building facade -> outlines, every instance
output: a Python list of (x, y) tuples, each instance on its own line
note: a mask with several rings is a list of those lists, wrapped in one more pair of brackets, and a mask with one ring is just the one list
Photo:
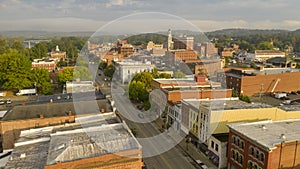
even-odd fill
[(117, 62), (116, 64), (116, 68), (115, 72), (116, 72), (119, 79), (121, 83), (129, 83), (134, 76), (135, 74), (143, 72), (151, 72), (154, 68), (155, 66), (153, 65), (140, 62)]
[[(225, 74), (222, 72), (218, 73), (217, 76), (219, 82), (225, 82), (227, 88), (231, 89), (235, 91), (239, 94), (248, 95), (246, 96), (251, 96), (255, 94), (267, 93), (282, 92), (289, 92), (296, 91), (300, 90), (300, 82), (297, 78), (300, 76), (300, 72), (298, 69), (280, 68), (263, 68), (259, 70), (249, 69), (231, 69), (225, 72)], [(224, 76), (226, 77), (226, 81), (224, 80)]]
[(287, 168), (300, 168), (300, 147), (299, 136), (300, 134), (298, 125), (300, 125), (299, 119), (295, 119), (293, 120), (278, 121), (274, 122), (270, 121), (266, 121), (250, 123), (243, 123), (229, 124), (228, 126), (230, 130), (229, 134), (228, 147), (228, 169), (243, 169), (247, 168), (264, 169), (271, 169), (278, 168), (282, 169)]

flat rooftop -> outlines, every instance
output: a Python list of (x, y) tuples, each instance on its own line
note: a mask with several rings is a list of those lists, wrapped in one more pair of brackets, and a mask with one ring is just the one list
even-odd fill
[(78, 102), (71, 102), (49, 103), (31, 105), (17, 106), (16, 106), (7, 112), (1, 120), (1, 121), (18, 120), (23, 120), (28, 119), (39, 118), (39, 115), (42, 114), (44, 115), (44, 118), (55, 117), (64, 116), (68, 116), (68, 112), (70, 111), (74, 114), (73, 115), (77, 114), (81, 114), (98, 113), (102, 108), (107, 112), (111, 112), (112, 110), (111, 106), (110, 105), (106, 99), (101, 99), (103, 100), (82, 101)]
[(264, 68), (263, 70), (249, 69), (235, 69), (235, 68), (232, 70), (240, 70), (241, 72), (242, 73), (233, 72), (229, 70), (230, 71), (225, 74), (228, 74), (232, 76), (241, 77), (242, 75), (245, 76), (250, 76), (261, 75), (278, 74), (287, 73), (296, 72), (300, 72), (300, 70), (299, 69), (287, 68)]
[(228, 142), (229, 133), (223, 133), (219, 134), (213, 134), (211, 135), (220, 141), (223, 142)]
[(226, 99), (215, 99), (211, 100), (203, 99), (184, 99), (183, 101), (187, 103), (196, 109), (199, 109), (200, 106), (208, 109), (215, 110), (225, 110), (244, 109), (248, 109), (267, 108), (272, 108), (272, 106), (267, 104), (252, 102), (253, 103), (248, 103), (241, 101), (236, 98), (230, 98)]
[(270, 151), (271, 149), (275, 148), (275, 145), (279, 144), (282, 142), (288, 142), (300, 140), (300, 119), (294, 119), (296, 120), (292, 120), (276, 121), (277, 122), (270, 121), (266, 121), (250, 123), (238, 123), (228, 124), (228, 127), (232, 130), (239, 133), (244, 136), (248, 138), (257, 144), (261, 145)]
[(120, 119), (113, 113), (106, 113), (104, 114), (100, 114), (77, 118), (75, 123), (72, 123), (64, 125), (53, 126), (22, 131), (20, 137), (17, 142), (9, 160), (6, 165), (6, 168), (44, 168), (44, 166), (54, 164), (59, 161), (62, 162), (77, 160), (85, 158), (89, 158), (117, 152), (141, 148), (136, 139), (134, 138), (124, 123), (120, 123)]

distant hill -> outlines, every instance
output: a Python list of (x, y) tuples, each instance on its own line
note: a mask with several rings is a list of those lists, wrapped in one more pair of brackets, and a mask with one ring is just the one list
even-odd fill
[[(223, 30), (219, 30), (211, 32), (207, 32), (206, 34), (213, 35), (220, 35), (237, 36), (247, 35), (264, 34), (278, 34), (292, 32), (287, 30), (273, 29), (269, 30), (265, 29), (221, 29)], [(300, 34), (300, 29), (299, 32)]]
[(95, 32), (56, 32), (38, 31), (0, 31), (0, 36), (5, 37), (22, 37), (25, 39), (43, 39), (51, 37), (64, 36), (70, 36), (85, 37), (89, 37)]

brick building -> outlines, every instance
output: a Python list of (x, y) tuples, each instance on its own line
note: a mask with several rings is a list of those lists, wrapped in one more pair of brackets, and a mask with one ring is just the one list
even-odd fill
[(32, 63), (32, 68), (36, 68), (47, 69), (48, 71), (52, 71), (56, 69), (56, 65), (57, 65), (55, 61), (54, 60), (44, 59), (34, 59), (34, 61)]
[(230, 130), (229, 134), (228, 147), (228, 168), (241, 169), (249, 168), (262, 169), (273, 169), (277, 168), (281, 169), (290, 168), (300, 168), (300, 141), (300, 128), (299, 130), (300, 120), (295, 118), (294, 120), (278, 121), (274, 122), (270, 121), (257, 122), (251, 123), (241, 123), (229, 124), (228, 126)]
[(187, 134), (190, 133), (196, 145), (200, 145), (203, 143), (207, 144), (207, 140), (208, 140), (211, 134), (217, 134), (228, 133), (229, 130), (226, 124), (243, 121), (248, 122), (258, 121), (270, 119), (276, 121), (281, 120), (292, 119), (296, 119), (300, 118), (300, 104), (290, 105), (286, 105), (278, 107), (272, 107), (272, 106), (260, 103), (248, 103), (241, 101), (236, 98), (225, 98), (223, 99), (208, 100), (192, 99), (186, 99), (182, 100), (182, 108), (181, 112), (182, 118), (181, 130)]
[(197, 75), (200, 74), (207, 75), (211, 77), (216, 75), (218, 71), (222, 70), (222, 69), (225, 65), (225, 59), (198, 59), (196, 60), (188, 60), (183, 63), (184, 64), (185, 64), (191, 69), (193, 73)]
[(62, 60), (60, 59), (64, 60), (66, 57), (66, 52), (64, 52), (60, 51), (59, 47), (57, 45), (55, 51), (52, 51), (50, 54), (50, 58), (56, 60)]
[(233, 89), (235, 91), (239, 94), (248, 95), (246, 96), (251, 96), (255, 94), (265, 93), (282, 92), (289, 92), (296, 91), (300, 90), (300, 82), (298, 79), (300, 73), (299, 69), (281, 68), (263, 68), (259, 70), (251, 69), (230, 69), (225, 72), (221, 72), (217, 74), (218, 81), (222, 83), (227, 86), (227, 88)]
[(80, 168), (84, 169), (91, 168), (108, 169), (112, 168), (133, 169), (141, 169), (143, 165), (142, 158), (142, 152), (141, 147), (131, 132), (126, 124), (122, 123), (115, 113), (107, 113), (103, 114), (97, 114), (76, 118), (76, 122), (68, 125), (59, 125), (22, 131), (9, 160), (6, 165), (6, 168), (43, 168), (47, 169), (66, 168)]
[[(41, 127), (57, 125), (60, 124), (71, 123), (75, 121), (76, 112), (80, 111), (81, 114), (98, 113), (94, 108), (94, 101), (84, 101), (84, 104), (76, 104), (76, 111), (74, 106), (76, 102), (48, 103), (44, 104), (15, 106), (11, 110), (7, 112), (1, 120), (0, 123), (1, 140), (3, 149), (9, 149), (13, 148), (14, 143), (18, 138), (22, 130), (37, 128)], [(108, 112), (112, 110), (106, 100), (97, 100), (98, 106), (99, 104), (99, 109), (104, 109), (104, 112)]]
[(198, 59), (198, 55), (196, 51), (190, 50), (173, 50), (169, 51), (166, 51), (165, 56), (165, 60), (166, 64), (168, 64), (172, 65), (176, 63), (178, 61), (196, 60)]

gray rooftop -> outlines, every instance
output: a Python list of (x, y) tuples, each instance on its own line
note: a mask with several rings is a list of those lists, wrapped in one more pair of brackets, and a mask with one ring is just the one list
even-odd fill
[[(0, 120), (4, 121), (15, 120), (20, 120), (38, 118), (40, 114), (44, 114), (44, 118), (53, 117), (63, 116), (67, 116), (69, 111), (73, 112), (75, 114), (80, 114), (97, 113), (102, 109), (100, 108), (104, 108), (105, 112), (111, 112), (112, 110), (111, 106), (109, 104), (106, 99), (102, 99), (104, 100), (99, 100), (75, 102), (70, 102), (52, 103), (40, 104), (30, 105), (20, 106), (16, 106), (5, 114), (3, 118)], [(95, 106), (97, 102), (98, 106)]]
[(266, 108), (270, 108), (273, 106), (262, 103), (255, 103), (257, 102), (248, 103), (241, 101), (237, 99), (230, 100), (228, 99), (217, 99), (213, 100), (197, 99), (184, 99), (184, 101), (196, 109), (199, 109), (199, 106), (209, 109), (214, 110), (224, 110), (243, 109), (249, 109)]
[(233, 130), (247, 137), (254, 142), (255, 142), (267, 149), (270, 150), (275, 147), (275, 145), (279, 144), (282, 142), (289, 142), (293, 141), (300, 140), (300, 119), (295, 119), (297, 120), (288, 120), (272, 122), (273, 121), (266, 121), (250, 123), (238, 123), (228, 124), (228, 127)]
[(15, 145), (12, 155), (12, 158), (6, 163), (6, 168), (44, 168), (45, 165), (53, 164), (59, 161), (62, 162), (75, 160), (85, 158), (99, 156), (104, 154), (139, 148), (139, 144), (129, 131), (126, 125), (120, 122), (120, 119), (113, 113), (107, 113), (101, 114), (77, 118), (76, 123), (33, 129), (22, 131), (20, 137)]

